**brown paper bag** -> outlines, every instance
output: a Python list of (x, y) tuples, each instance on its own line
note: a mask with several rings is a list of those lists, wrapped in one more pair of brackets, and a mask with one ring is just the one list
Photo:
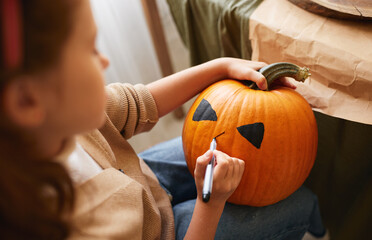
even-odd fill
[(265, 0), (250, 17), (250, 37), (252, 45), (252, 60), (264, 61), (268, 63), (287, 61), (303, 66), (309, 67), (312, 75), (306, 82), (297, 84), (297, 91), (303, 95), (315, 110), (331, 116), (367, 124), (372, 124), (372, 23), (332, 19), (316, 15), (306, 11), (285, 0)]

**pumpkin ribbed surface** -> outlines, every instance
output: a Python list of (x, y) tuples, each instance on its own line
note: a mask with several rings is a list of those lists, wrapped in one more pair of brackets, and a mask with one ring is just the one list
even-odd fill
[(239, 158), (245, 161), (245, 170), (240, 184), (228, 201), (232, 203), (254, 206), (263, 206), (275, 203), (289, 196), (301, 186), (309, 174), (315, 159), (317, 148), (317, 128), (315, 119), (311, 108), (305, 99), (295, 91), (284, 87), (275, 88), (269, 91), (252, 90), (241, 82), (233, 80), (223, 80), (212, 85), (201, 93), (191, 107), (185, 120), (182, 137), (184, 151), (189, 170), (193, 174), (195, 167), (196, 159), (207, 151), (213, 138), (219, 134), (226, 132), (217, 138), (217, 149), (224, 152), (233, 157)]

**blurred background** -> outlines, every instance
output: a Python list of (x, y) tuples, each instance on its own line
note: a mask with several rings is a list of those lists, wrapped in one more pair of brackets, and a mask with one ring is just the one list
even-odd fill
[[(91, 0), (93, 12), (98, 29), (97, 46), (100, 51), (110, 59), (110, 65), (105, 74), (107, 83), (124, 82), (135, 84), (139, 83), (146, 84), (156, 80), (162, 78), (163, 74), (157, 57), (155, 48), (152, 40), (148, 22), (146, 20), (146, 7), (143, 3), (152, 1), (124, 0)], [(190, 66), (187, 49), (184, 46), (175, 26), (167, 4), (165, 0), (155, 0), (157, 11), (152, 5), (148, 10), (159, 15), (162, 28), (164, 33), (166, 46), (168, 50), (173, 72), (177, 72)], [(184, 117), (176, 117), (174, 113), (171, 113), (161, 119), (158, 123), (150, 132), (140, 134), (128, 140), (138, 153), (158, 143), (181, 135)], [(185, 115), (193, 100), (191, 100), (182, 107)]]

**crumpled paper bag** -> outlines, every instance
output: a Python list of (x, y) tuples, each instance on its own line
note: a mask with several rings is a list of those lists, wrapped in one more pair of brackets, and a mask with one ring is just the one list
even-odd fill
[(312, 76), (304, 83), (296, 83), (298, 92), (304, 96), (314, 110), (332, 116), (366, 124), (372, 124), (372, 23), (350, 21), (333, 19), (320, 16), (306, 11), (285, 0), (265, 0), (250, 17), (250, 38), (252, 46), (252, 59), (270, 63), (287, 61), (302, 66), (309, 66)]

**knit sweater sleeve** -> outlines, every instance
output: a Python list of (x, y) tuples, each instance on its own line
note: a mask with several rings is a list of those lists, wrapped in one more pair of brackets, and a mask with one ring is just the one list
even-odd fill
[(106, 110), (109, 119), (122, 135), (127, 139), (139, 133), (149, 131), (157, 122), (159, 118), (155, 101), (148, 89), (142, 84), (133, 85), (125, 83), (113, 83), (115, 84), (110, 84), (106, 87), (106, 91), (108, 98)]

